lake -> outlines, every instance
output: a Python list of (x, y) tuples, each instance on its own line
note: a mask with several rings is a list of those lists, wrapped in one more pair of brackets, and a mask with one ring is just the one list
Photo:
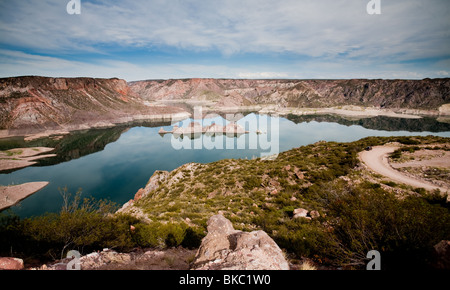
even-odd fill
[[(63, 202), (59, 189), (66, 187), (70, 193), (74, 194), (81, 188), (84, 197), (92, 196), (98, 199), (109, 199), (121, 205), (134, 197), (135, 193), (144, 186), (156, 170), (172, 170), (189, 162), (207, 163), (230, 158), (252, 158), (265, 156), (321, 141), (351, 142), (369, 136), (394, 136), (431, 135), (450, 137), (450, 124), (439, 122), (434, 118), (408, 119), (378, 117), (356, 120), (350, 120), (335, 116), (289, 116), (281, 118), (249, 113), (240, 119), (236, 117), (236, 123), (243, 126), (250, 133), (239, 135), (219, 135), (181, 136), (177, 138), (171, 134), (162, 135), (158, 133), (161, 127), (171, 131), (173, 123), (156, 123), (138, 124), (102, 129), (74, 132), (59, 140), (46, 138), (24, 143), (23, 138), (13, 138), (0, 140), (0, 151), (16, 147), (48, 146), (55, 148), (56, 157), (42, 160), (36, 165), (8, 173), (0, 174), (0, 185), (9, 185), (37, 181), (50, 181), (47, 187), (24, 200), (9, 210), (22, 217), (41, 215), (47, 212), (58, 212)], [(204, 126), (214, 124), (225, 125), (231, 122), (223, 116), (217, 115), (203, 120), (194, 120)], [(176, 123), (182, 127), (188, 127), (192, 119)], [(255, 129), (261, 130), (258, 135)]]

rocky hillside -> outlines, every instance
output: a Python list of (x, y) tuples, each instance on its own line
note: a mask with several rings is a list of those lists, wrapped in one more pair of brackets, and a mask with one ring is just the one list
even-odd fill
[[(424, 137), (370, 137), (350, 143), (320, 142), (283, 152), (275, 160), (247, 159), (223, 160), (207, 164), (192, 163), (184, 165), (170, 172), (157, 170), (135, 197), (118, 210), (113, 204), (103, 200), (97, 202), (75, 196), (57, 213), (23, 219), (12, 216), (0, 216), (0, 257), (18, 257), (30, 266), (35, 258), (46, 263), (66, 254), (65, 250), (72, 249), (88, 255), (87, 262), (99, 263), (118, 261), (130, 262), (137, 267), (152, 267), (152, 260), (166, 259), (174, 262), (173, 255), (150, 252), (146, 249), (167, 249), (181, 246), (189, 250), (198, 249), (197, 254), (182, 251), (178, 266), (199, 269), (237, 269), (239, 265), (264, 266), (268, 268), (286, 268), (277, 247), (281, 248), (292, 269), (300, 266), (299, 261), (311, 261), (319, 270), (323, 267), (361, 269), (365, 268), (368, 252), (375, 249), (382, 254), (382, 269), (426, 269), (430, 267), (449, 267), (448, 259), (442, 265), (434, 264), (434, 252), (448, 253), (450, 215), (447, 197), (440, 193), (397, 183), (371, 172), (358, 159), (358, 153), (369, 147), (395, 142), (400, 148), (400, 159), (421, 148), (434, 155), (449, 150), (450, 138), (428, 136)], [(132, 255), (117, 255), (108, 251), (98, 252), (105, 248), (124, 253), (143, 250)], [(268, 257), (262, 265), (257, 257)]]
[(52, 129), (78, 125), (89, 127), (93, 124), (101, 122), (121, 122), (134, 119), (140, 115), (153, 115), (181, 111), (171, 108), (164, 107), (156, 108), (151, 108), (145, 105), (141, 98), (129, 88), (126, 81), (118, 79), (66, 78), (52, 78), (31, 76), (0, 79), (0, 129)]
[[(320, 264), (364, 266), (366, 253), (371, 249), (383, 249), (386, 263), (396, 267), (406, 258), (427, 256), (434, 245), (450, 238), (450, 232), (447, 225), (450, 217), (446, 198), (437, 193), (428, 193), (424, 190), (391, 182), (371, 173), (359, 161), (357, 155), (367, 147), (385, 144), (389, 142), (399, 142), (405, 146), (404, 151), (412, 150), (409, 144), (426, 146), (429, 151), (449, 143), (449, 138), (430, 137), (372, 137), (349, 143), (321, 142), (283, 152), (273, 161), (259, 159), (247, 160), (223, 160), (208, 164), (189, 163), (170, 172), (162, 171), (155, 172), (145, 187), (136, 192), (134, 199), (123, 205), (118, 213), (131, 215), (147, 224), (176, 224), (185, 225), (201, 231), (212, 214), (220, 213), (230, 219), (236, 229), (248, 232), (263, 230), (284, 250), (295, 257), (306, 257), (314, 259)], [(419, 258), (410, 264), (425, 262)]]
[(221, 79), (185, 79), (181, 80), (153, 80), (133, 82), (129, 83), (131, 90), (147, 100), (200, 100), (217, 102), (217, 106), (231, 106), (275, 104), (284, 107), (298, 107), (317, 108), (348, 105), (352, 105), (395, 109), (399, 108), (437, 110), (443, 105), (450, 102), (450, 79), (398, 80), (370, 80), (364, 79), (342, 80), (243, 80)]

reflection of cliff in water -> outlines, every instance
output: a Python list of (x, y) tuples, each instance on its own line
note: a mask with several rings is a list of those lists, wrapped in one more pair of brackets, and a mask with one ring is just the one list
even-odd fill
[(390, 131), (397, 131), (420, 132), (424, 131), (431, 132), (443, 132), (450, 131), (450, 124), (446, 123), (442, 123), (431, 117), (426, 117), (418, 119), (396, 118), (384, 116), (379, 116), (354, 120), (349, 120), (336, 115), (301, 115), (303, 116), (289, 114), (286, 118), (296, 123), (309, 122), (313, 121), (320, 122), (333, 122), (348, 126), (354, 125), (358, 125), (368, 129)]
[(84, 156), (104, 150), (107, 145), (116, 141), (120, 138), (120, 136), (131, 128), (136, 126), (155, 127), (170, 125), (170, 122), (149, 122), (147, 123), (141, 123), (124, 126), (118, 126), (110, 128), (100, 129), (94, 129), (79, 131), (75, 131), (63, 136), (62, 138), (58, 140), (50, 137), (29, 141), (24, 141), (23, 137), (17, 137), (0, 140), (0, 150), (8, 150), (14, 148), (39, 147), (50, 147), (56, 149), (49, 153), (58, 155), (57, 156), (38, 160), (35, 166), (48, 166), (57, 164), (80, 158)]

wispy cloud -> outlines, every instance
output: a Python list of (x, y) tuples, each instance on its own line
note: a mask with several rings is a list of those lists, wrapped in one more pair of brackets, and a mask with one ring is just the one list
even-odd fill
[[(190, 60), (180, 61), (182, 57), (188, 58), (193, 54), (217, 54), (217, 62), (203, 64), (205, 72), (214, 67), (220, 67), (234, 76), (263, 77), (280, 77), (307, 74), (306, 67), (315, 71), (314, 67), (331, 68), (335, 62), (335, 69), (360, 71), (354, 62), (359, 62), (367, 74), (393, 70), (381, 66), (395, 65), (398, 72), (414, 68), (407, 62), (417, 62), (418, 75), (424, 75), (431, 71), (449, 71), (450, 47), (450, 7), (447, 0), (402, 0), (392, 1), (382, 0), (382, 15), (367, 15), (366, 10), (367, 1), (357, 0), (276, 0), (126, 0), (114, 2), (103, 0), (82, 0), (82, 15), (67, 15), (66, 10), (67, 1), (59, 0), (36, 1), (32, 0), (10, 1), (0, 0), (0, 48), (20, 51), (26, 54), (24, 61), (32, 61), (38, 66), (44, 62), (50, 64), (53, 59), (45, 59), (42, 55), (53, 57), (54, 67), (77, 67), (77, 62), (88, 62), (97, 57), (92, 66), (111, 65), (107, 68), (135, 65), (140, 73), (149, 73), (146, 69), (141, 70), (144, 64), (155, 67), (152, 57), (154, 53), (164, 53), (171, 51), (166, 67), (175, 69), (171, 75), (180, 75), (181, 63), (186, 64)], [(258, 59), (251, 64), (256, 67), (238, 70), (242, 66), (241, 59), (245, 55), (273, 57), (258, 68)], [(136, 50), (149, 52), (145, 59), (135, 60)], [(8, 73), (3, 63), (0, 69), (3, 74)], [(82, 60), (80, 55), (89, 55), (90, 59)], [(322, 74), (329, 75), (335, 72), (323, 70)], [(119, 54), (122, 62), (113, 62)], [(163, 75), (166, 70), (165, 66), (159, 66)], [(191, 64), (200, 68), (192, 59)], [(297, 59), (291, 62), (286, 57)], [(19, 59), (20, 55), (10, 56)], [(376, 67), (378, 71), (370, 71)]]
[(285, 78), (289, 78), (289, 74), (288, 73), (270, 72), (241, 72), (237, 74), (239, 78), (248, 79), (266, 79)]

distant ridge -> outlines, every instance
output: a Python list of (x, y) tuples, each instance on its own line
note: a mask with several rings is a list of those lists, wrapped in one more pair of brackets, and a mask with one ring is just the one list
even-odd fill
[(438, 110), (441, 106), (450, 102), (450, 78), (414, 80), (354, 79), (342, 80), (261, 80), (239, 79), (194, 79), (151, 80), (128, 82), (131, 90), (145, 99), (153, 101), (164, 100), (196, 100), (213, 101), (219, 104), (239, 106), (274, 104), (283, 107), (295, 107), (318, 108), (351, 105), (369, 107), (376, 107), (388, 109), (398, 109), (402, 108), (411, 109)]

